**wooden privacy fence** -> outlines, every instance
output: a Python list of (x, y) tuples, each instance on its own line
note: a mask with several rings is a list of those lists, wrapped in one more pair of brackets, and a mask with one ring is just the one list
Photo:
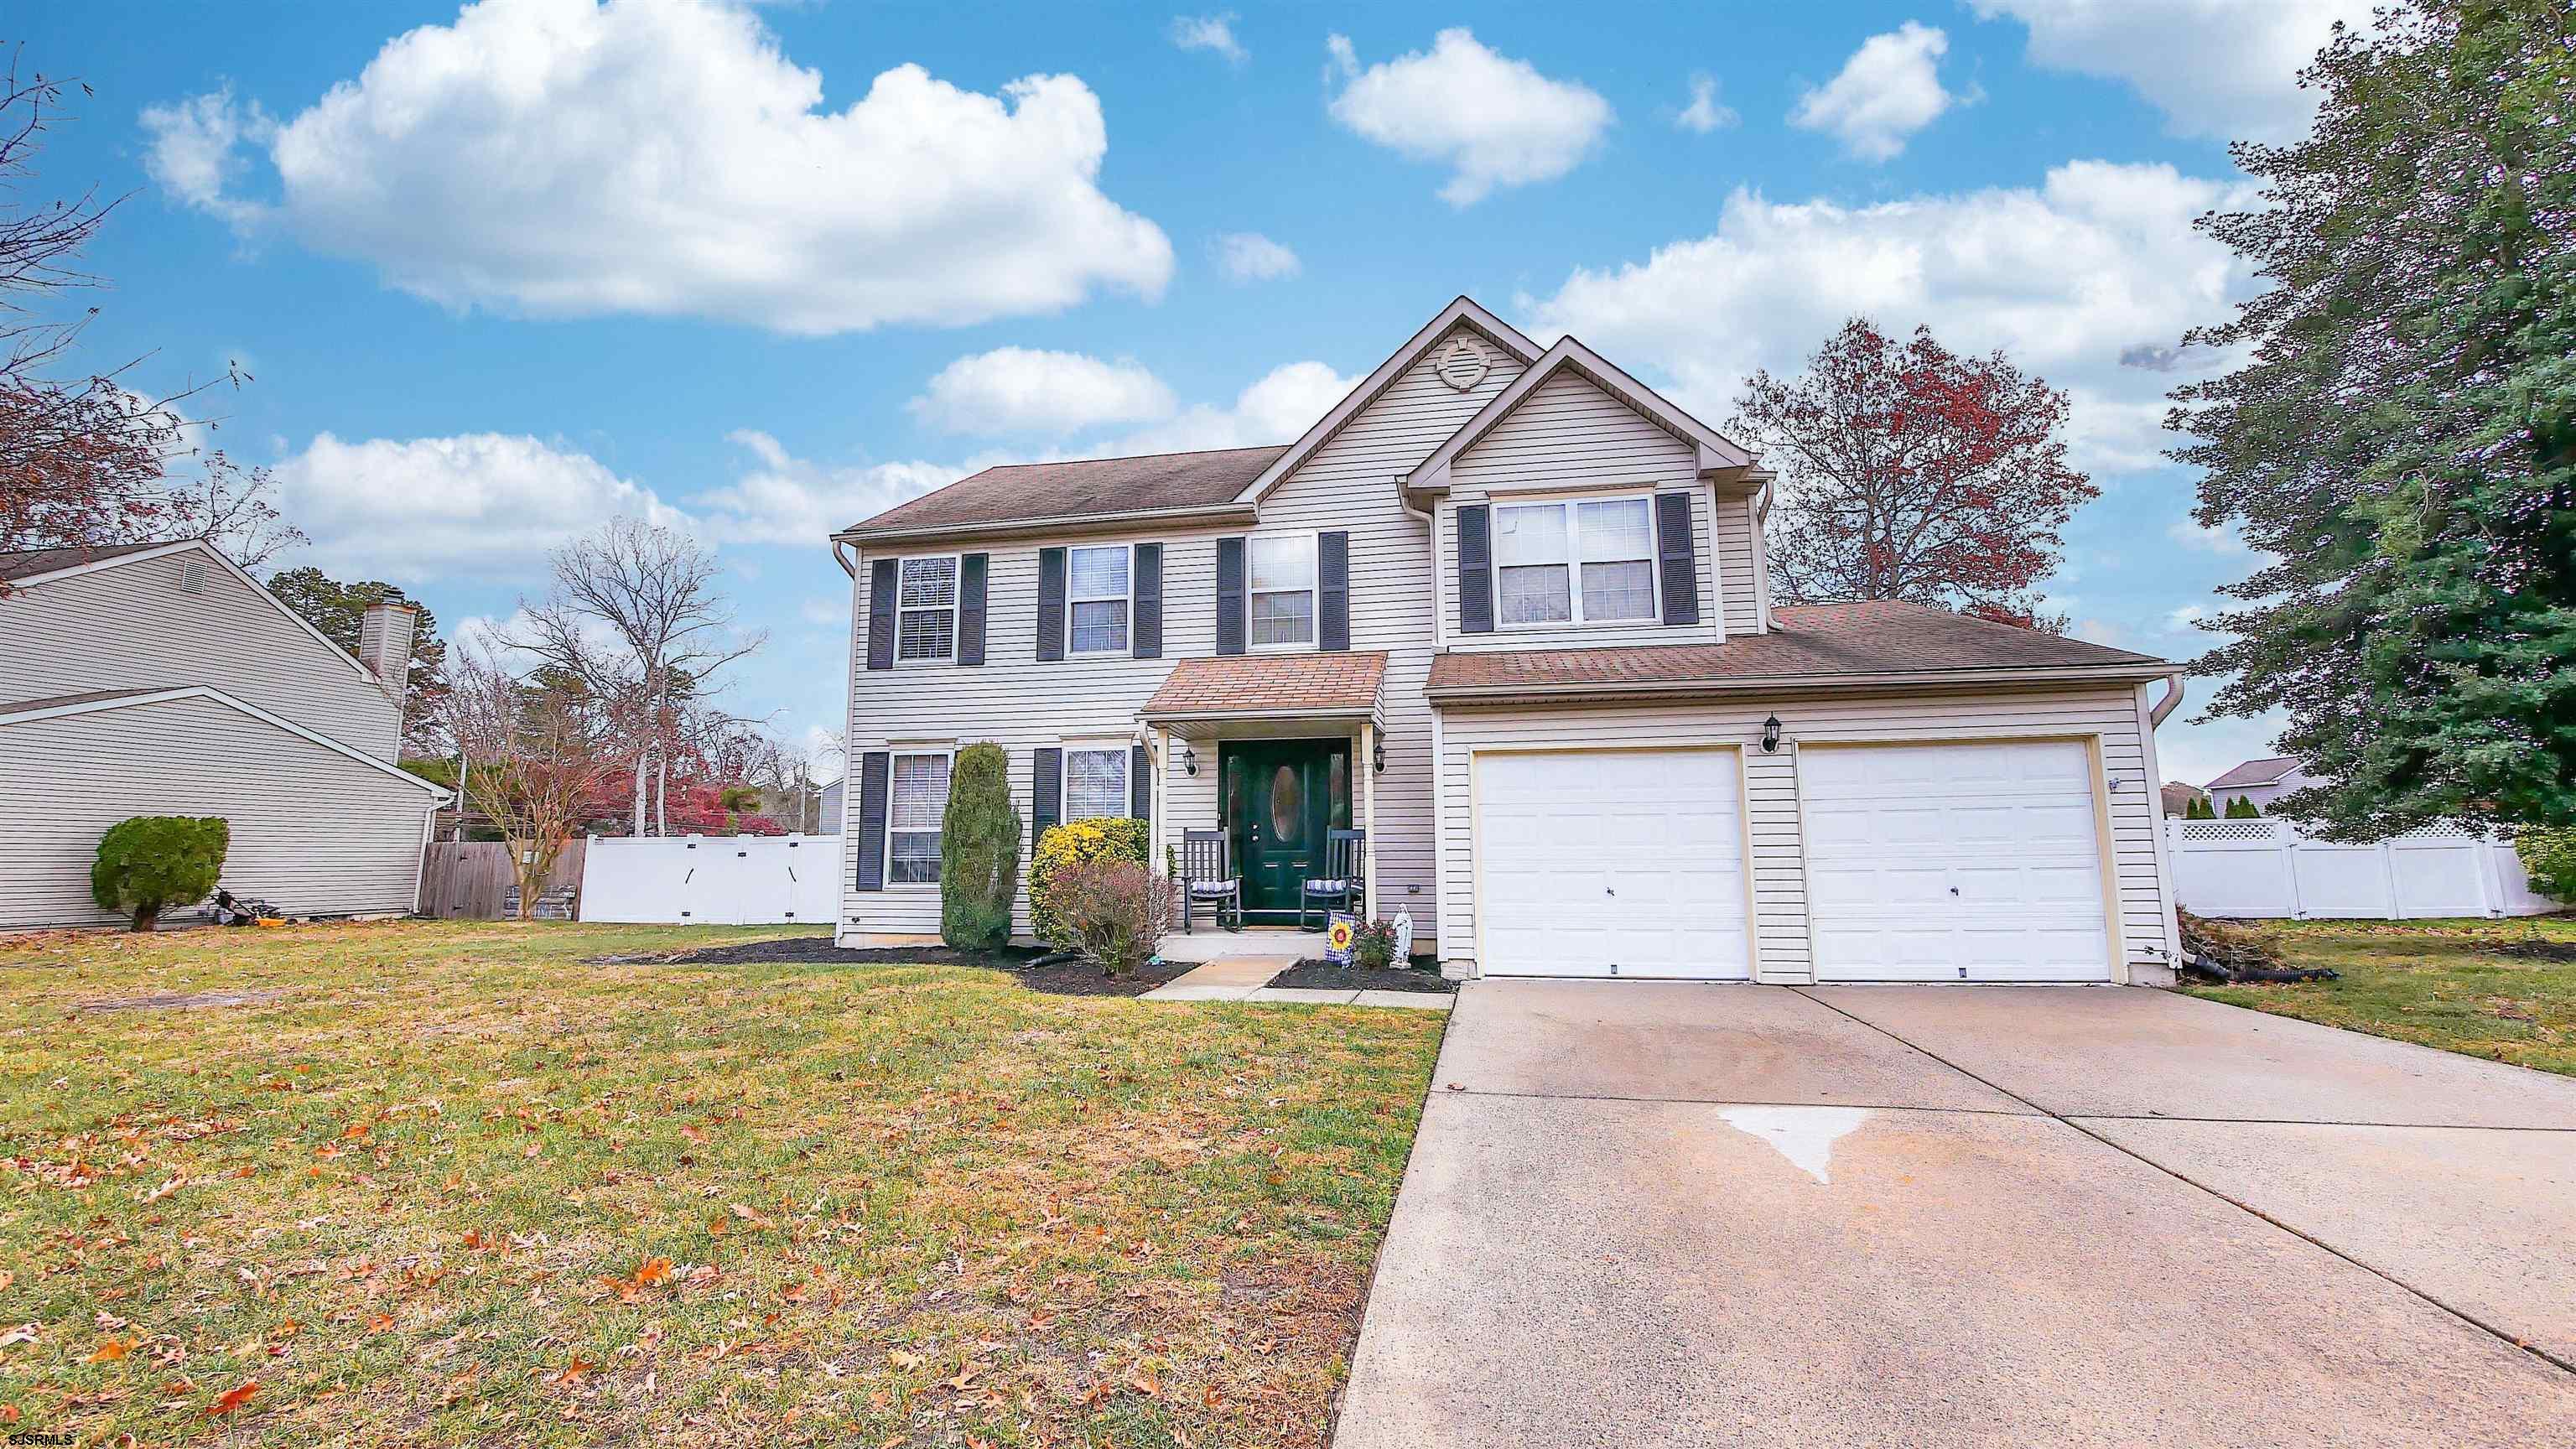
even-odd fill
[[(435, 842), (424, 849), (419, 913), (435, 919), (515, 919), (518, 890), (508, 846), (502, 842)], [(551, 867), (540, 895), (537, 914), (542, 919), (575, 920), (588, 842), (579, 838), (569, 841)]]

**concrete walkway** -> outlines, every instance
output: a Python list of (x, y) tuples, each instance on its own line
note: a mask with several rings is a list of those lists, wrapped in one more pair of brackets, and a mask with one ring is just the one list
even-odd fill
[(1831, 1444), (1988, 1445), (2519, 1445), (2566, 1441), (2576, 1401), (2576, 1081), (2156, 992), (2113, 988), (1791, 988), (1480, 981), (1461, 993), (1370, 1297), (1335, 1440), (1340, 1449), (1416, 1446)]
[(1273, 958), (1237, 958), (1211, 961), (1140, 997), (1150, 1001), (1246, 1001), (1277, 1004), (1346, 1005), (1448, 1011), (1455, 998), (1447, 993), (1376, 990), (1320, 990), (1270, 987), (1265, 984), (1292, 963)]

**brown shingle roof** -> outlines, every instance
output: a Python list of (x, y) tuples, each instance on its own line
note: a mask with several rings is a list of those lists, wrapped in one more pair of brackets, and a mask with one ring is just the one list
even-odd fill
[(848, 530), (855, 534), (1009, 524), (1231, 503), (1287, 446), (1273, 446), (992, 467), (871, 517)]
[(2266, 757), (2240, 763), (2209, 783), (2208, 789), (2215, 790), (2225, 787), (2274, 784), (2298, 768), (2299, 762), (2295, 757)]
[(105, 701), (161, 692), (173, 685), (89, 691), (50, 697), (0, 703), (0, 718), (61, 707)]
[(13, 580), (73, 567), (89, 562), (167, 546), (168, 540), (155, 542), (51, 548), (0, 553), (0, 580)]
[(1149, 720), (1228, 714), (1273, 715), (1372, 713), (1378, 700), (1388, 656), (1383, 650), (1326, 653), (1206, 657), (1181, 660), (1139, 714)]
[(1426, 691), (1435, 698), (1494, 694), (1578, 692), (1590, 686), (1612, 691), (1707, 684), (1829, 681), (1836, 676), (2054, 668), (2152, 666), (2163, 662), (2147, 656), (1913, 604), (1870, 602), (1779, 607), (1772, 632), (1738, 636), (1719, 644), (1630, 646), (1440, 654), (1433, 663)]

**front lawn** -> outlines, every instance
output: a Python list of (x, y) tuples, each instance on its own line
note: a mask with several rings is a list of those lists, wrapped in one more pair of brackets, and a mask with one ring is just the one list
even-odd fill
[(650, 927), (408, 923), (0, 943), (0, 1439), (37, 1434), (236, 1444), (1320, 1444), (1355, 1333), (1363, 1285), (1395, 1194), (1444, 1022), (1432, 1013), (1144, 1002), (1032, 993), (997, 972), (908, 966), (587, 964), (583, 961), (782, 933)]
[(2296, 967), (2326, 966), (2343, 974), (2339, 981), (2286, 985), (2185, 985), (2192, 995), (2549, 1071), (2576, 1075), (2576, 915), (2512, 920), (2344, 921), (2270, 921), (2238, 923)]

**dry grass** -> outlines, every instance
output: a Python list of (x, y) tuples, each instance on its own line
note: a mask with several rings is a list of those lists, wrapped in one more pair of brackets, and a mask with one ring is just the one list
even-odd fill
[[(996, 973), (922, 967), (583, 965), (578, 958), (763, 935), (692, 929), (413, 923), (135, 938), (87, 935), (0, 947), (0, 1186), (0, 1406), (0, 1433), (258, 1444), (1320, 1444), (1356, 1328), (1360, 1292), (1394, 1198), (1442, 1025), (1432, 1014), (1038, 996)], [(100, 1006), (210, 994), (239, 1004)]]

